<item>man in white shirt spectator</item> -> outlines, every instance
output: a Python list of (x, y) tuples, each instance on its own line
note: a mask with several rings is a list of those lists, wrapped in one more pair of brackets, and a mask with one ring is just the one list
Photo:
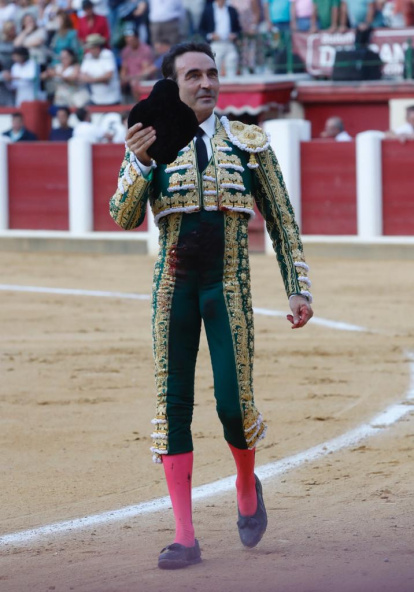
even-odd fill
[(23, 101), (34, 101), (36, 97), (37, 71), (37, 67), (33, 59), (30, 58), (28, 49), (24, 47), (16, 47), (12, 53), (13, 64), (10, 71), (3, 71), (2, 76), (3, 80), (9, 84), (10, 88), (16, 92), (15, 97), (15, 106), (20, 106)]
[(402, 142), (405, 142), (407, 140), (414, 140), (414, 104), (407, 107), (406, 112), (406, 122), (400, 126), (393, 130), (386, 133), (385, 137), (389, 139), (398, 139)]
[(352, 137), (346, 132), (344, 128), (344, 124), (341, 118), (336, 116), (334, 116), (327, 119), (325, 125), (324, 129), (320, 135), (321, 138), (329, 139), (333, 139), (340, 142), (347, 141), (351, 141)]
[(239, 57), (235, 42), (240, 34), (241, 30), (237, 11), (234, 7), (226, 5), (226, 0), (216, 0), (211, 4), (207, 4), (203, 12), (200, 23), (200, 32), (210, 44), (215, 57), (215, 61), (219, 74), (224, 68), (224, 75), (228, 77), (234, 77), (237, 73)]
[(0, 0), (0, 33), (2, 32), (3, 26), (5, 22), (10, 21), (16, 22), (17, 12), (17, 7), (15, 3), (8, 0)]
[(87, 109), (83, 108), (79, 108), (76, 112), (76, 116), (79, 122), (74, 128), (72, 138), (80, 138), (86, 140), (91, 143), (98, 143), (103, 141), (105, 137), (105, 132), (91, 121), (91, 114)]
[(80, 73), (80, 82), (89, 85), (92, 104), (99, 105), (111, 105), (118, 104), (121, 99), (119, 76), (115, 56), (111, 50), (104, 48), (106, 41), (104, 37), (98, 34), (92, 34), (87, 37), (85, 47), (87, 51), (82, 62)]
[(170, 46), (180, 42), (182, 37), (182, 28), (184, 16), (184, 8), (181, 0), (149, 0), (149, 19), (152, 45), (161, 41), (166, 41)]

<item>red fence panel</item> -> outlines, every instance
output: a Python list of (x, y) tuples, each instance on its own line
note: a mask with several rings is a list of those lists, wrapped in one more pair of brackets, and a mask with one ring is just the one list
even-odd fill
[[(119, 170), (122, 162), (125, 150), (124, 145), (118, 144), (95, 144), (92, 148), (93, 184), (93, 207), (94, 231), (123, 231), (115, 223), (109, 215), (109, 200), (116, 190)], [(147, 219), (145, 219), (143, 224), (136, 230), (140, 231), (147, 231)]]
[(357, 233), (356, 192), (356, 165), (355, 142), (317, 141), (301, 142), (301, 184), (302, 206), (302, 233), (312, 235), (353, 235)]
[(383, 141), (382, 146), (382, 171), (383, 193), (383, 235), (414, 235), (414, 178), (413, 174), (414, 152), (414, 142), (409, 141), (403, 144), (397, 141)]
[(9, 216), (11, 229), (56, 230), (69, 230), (67, 143), (32, 142), (28, 143), (20, 142), (8, 145), (9, 189)]

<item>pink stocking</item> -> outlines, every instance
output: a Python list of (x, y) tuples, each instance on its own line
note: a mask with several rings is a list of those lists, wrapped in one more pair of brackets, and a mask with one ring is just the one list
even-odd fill
[(176, 533), (174, 542), (191, 548), (195, 544), (194, 531), (192, 520), (191, 485), (193, 464), (193, 452), (173, 455), (163, 455), (162, 460), (173, 509), (176, 527)]
[(237, 476), (236, 483), (238, 508), (242, 516), (251, 516), (255, 514), (257, 507), (257, 496), (255, 484), (254, 470), (255, 458), (255, 449), (250, 450), (246, 449), (239, 449), (229, 444), (230, 449), (233, 455), (237, 469)]

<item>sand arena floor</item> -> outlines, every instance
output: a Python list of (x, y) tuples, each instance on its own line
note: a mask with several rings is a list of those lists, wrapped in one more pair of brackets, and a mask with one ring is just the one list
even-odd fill
[[(414, 592), (413, 488), (414, 400), (405, 398), (414, 392), (414, 323), (412, 319), (414, 261), (310, 259), (316, 317), (362, 326), (364, 331), (342, 331), (315, 323), (295, 332), (284, 318), (256, 315), (255, 391), (257, 404), (269, 424), (268, 437), (258, 446), (257, 466), (284, 459), (349, 432), (398, 402), (403, 402), (408, 412), (386, 429), (379, 425), (371, 437), (264, 481), (264, 493), (269, 515), (269, 530), (256, 550), (243, 549), (237, 537), (235, 493), (218, 493), (195, 504), (194, 519), (204, 563), (179, 572), (162, 572), (155, 567), (159, 550), (173, 539), (173, 517), (169, 510), (29, 540), (0, 545), (0, 589), (5, 592), (75, 591), (84, 592), (251, 592)], [(0, 422), (1, 509), (0, 534), (5, 535), (117, 509), (167, 495), (161, 466), (152, 464), (149, 448), (154, 401), (149, 301), (0, 290), (1, 345)], [(136, 255), (29, 254), (1, 252), (0, 256), (1, 284), (150, 294), (153, 259)], [(234, 466), (215, 413), (209, 357), (204, 334), (199, 355), (196, 390), (194, 487), (234, 475)], [(256, 254), (252, 256), (253, 306), (289, 312), (275, 258)]]

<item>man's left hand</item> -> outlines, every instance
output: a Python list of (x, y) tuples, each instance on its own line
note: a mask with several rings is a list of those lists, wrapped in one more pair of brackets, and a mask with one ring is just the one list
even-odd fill
[(292, 329), (300, 328), (304, 326), (311, 319), (313, 315), (313, 311), (311, 306), (308, 300), (304, 296), (298, 295), (292, 295), (289, 299), (289, 305), (293, 315), (287, 315), (287, 319), (292, 323)]

